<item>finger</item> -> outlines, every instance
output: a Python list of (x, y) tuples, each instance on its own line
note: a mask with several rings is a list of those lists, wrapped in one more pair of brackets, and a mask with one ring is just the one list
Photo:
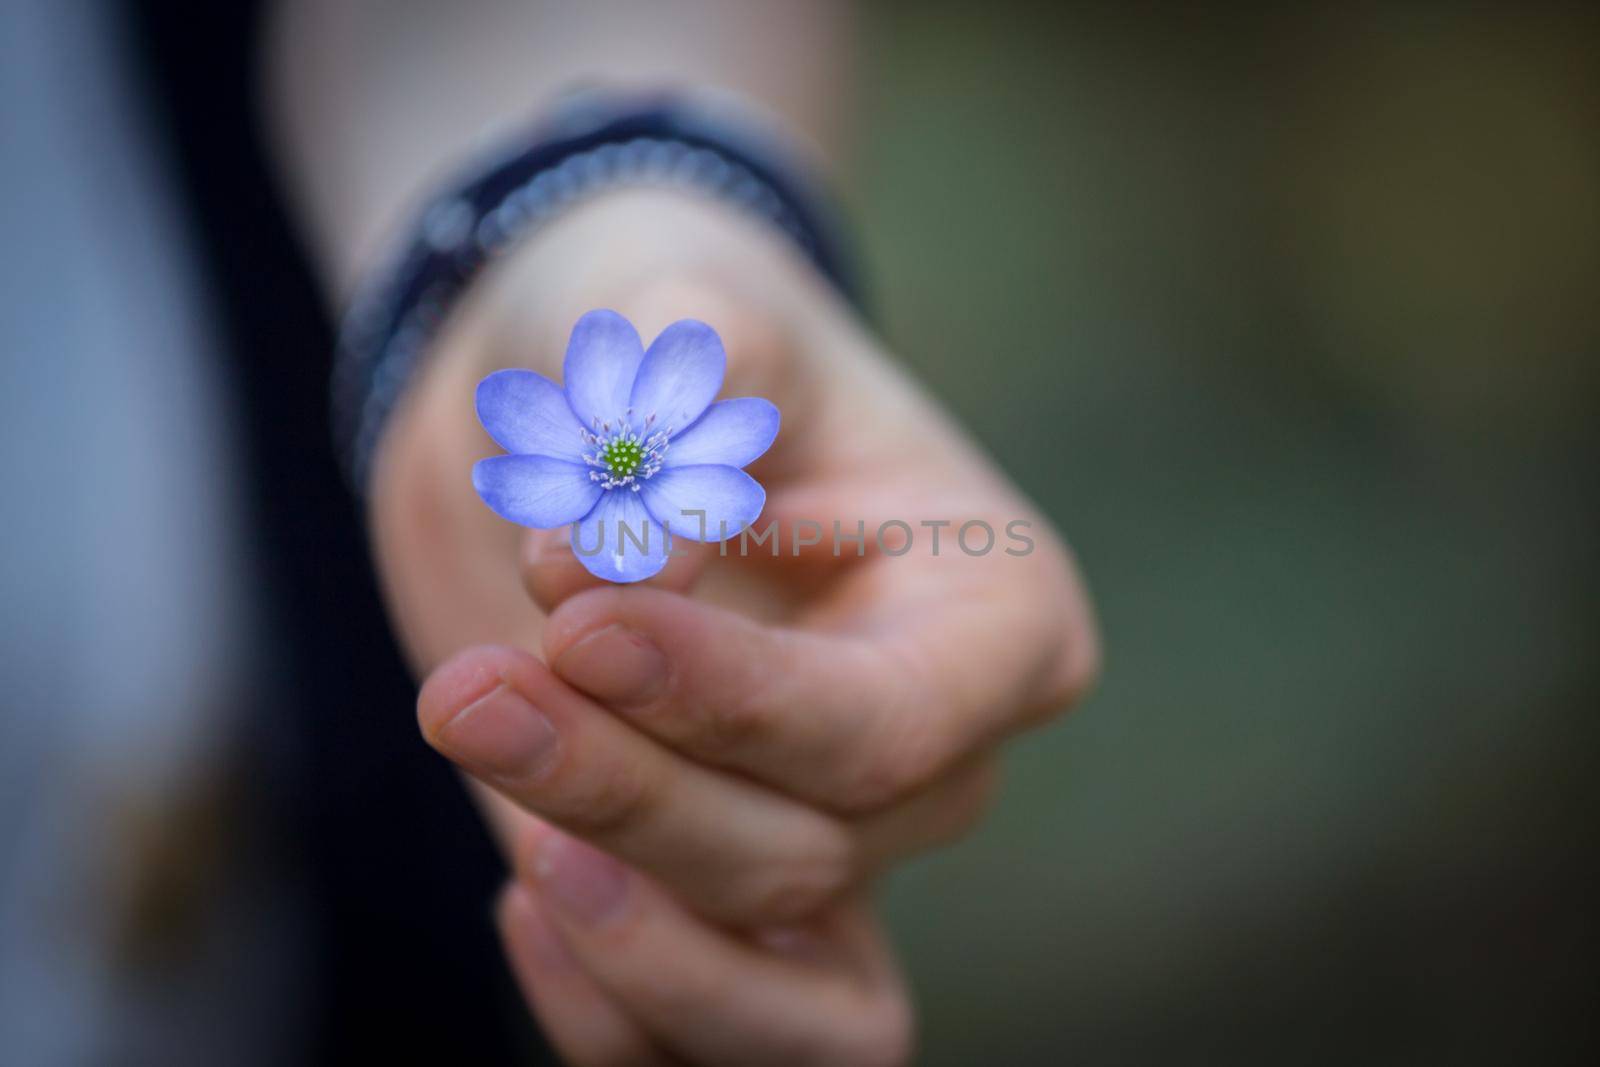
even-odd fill
[(561, 935), (544, 912), (544, 905), (525, 887), (514, 882), (503, 891), (496, 911), (501, 938), (517, 984), (534, 1012), (548, 1041), (571, 1067), (651, 1067), (669, 1062), (625, 1011), (590, 978), (567, 947)]
[(428, 742), (478, 780), (526, 809), (606, 848), (665, 882), (705, 915), (737, 925), (780, 922), (813, 912), (852, 883), (857, 873), (854, 835), (840, 821), (746, 780), (694, 763), (641, 734), (556, 678), (535, 657), (516, 650), (493, 646), (466, 650), (433, 672), (419, 695), (419, 721)]
[[(524, 587), (540, 609), (548, 613), (565, 600), (579, 592), (605, 585), (605, 581), (595, 576), (584, 567), (572, 549), (568, 528), (552, 530), (530, 530), (523, 539), (520, 565)], [(644, 583), (652, 587), (681, 592), (689, 591), (703, 569), (715, 547), (679, 538), (674, 540), (672, 552), (664, 569)]]
[(902, 602), (891, 617), (870, 618), (871, 606), (858, 609), (863, 628), (848, 632), (826, 632), (767, 626), (737, 614), (659, 590), (611, 588), (588, 591), (567, 600), (551, 615), (544, 632), (546, 659), (562, 678), (668, 744), (699, 759), (741, 771), (813, 803), (848, 812), (873, 810), (932, 781), (959, 758), (1010, 730), (1058, 694), (1048, 680), (1061, 653), (1060, 627), (1050, 606), (1003, 591), (957, 588), (941, 578), (939, 603)]
[[(787, 532), (777, 563), (825, 592), (814, 601), (808, 620), (815, 628), (834, 631), (905, 627), (908, 621), (926, 632), (906, 638), (937, 656), (954, 651), (953, 665), (977, 661), (959, 653), (986, 654), (997, 649), (997, 640), (1011, 642), (1021, 654), (1032, 648), (1048, 665), (1026, 711), (1049, 714), (1078, 701), (1091, 687), (1099, 669), (1100, 643), (1092, 609), (1074, 558), (1051, 524), (1016, 501), (997, 504), (986, 492), (962, 494), (944, 480), (916, 487), (927, 475), (892, 473), (871, 478), (830, 480), (790, 486), (770, 494), (763, 517)], [(810, 515), (843, 514), (857, 517), (854, 531), (842, 522), (826, 534)], [(942, 514), (970, 518), (918, 522), (916, 531), (903, 516)], [(810, 551), (796, 545), (801, 540), (817, 542)], [(752, 549), (751, 563), (764, 559)]]
[(884, 810), (864, 816), (854, 824), (857, 835), (860, 878), (866, 880), (903, 859), (961, 839), (977, 825), (991, 801), (997, 776), (997, 762), (989, 753), (957, 765), (937, 781)]
[(882, 943), (870, 923), (848, 912), (820, 927), (820, 935), (841, 949), (842, 965), (821, 956), (768, 951), (711, 927), (679, 907), (668, 895), (605, 854), (554, 831), (540, 844), (532, 876), (568, 948), (598, 985), (609, 993), (660, 1045), (693, 1062), (708, 1064), (898, 1064), (909, 1058), (910, 1015)]
[[(998, 761), (987, 753), (964, 761), (936, 782), (890, 808), (863, 817), (849, 826), (856, 840), (853, 882), (865, 882), (902, 860), (962, 838), (979, 822), (991, 801), (998, 774)], [(505, 856), (529, 856), (532, 841), (544, 832), (539, 818), (484, 783), (469, 777), (468, 781)]]

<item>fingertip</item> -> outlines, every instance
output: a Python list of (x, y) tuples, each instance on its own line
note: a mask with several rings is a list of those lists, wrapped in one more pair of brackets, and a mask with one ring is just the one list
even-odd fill
[(626, 589), (606, 582), (595, 587), (578, 592), (568, 598), (552, 611), (543, 631), (543, 644), (546, 661), (554, 665), (563, 653), (593, 633), (620, 620), (625, 595), (650, 594), (647, 589)]
[(536, 846), (532, 872), (544, 903), (553, 908), (565, 925), (585, 930), (610, 926), (626, 914), (634, 880), (627, 866), (607, 852), (576, 837), (555, 830), (542, 836)]
[(508, 681), (531, 661), (537, 663), (529, 654), (507, 646), (485, 645), (463, 649), (433, 670), (425, 680), (418, 694), (417, 711), (419, 725), (427, 738), (434, 738), (442, 727), (464, 709)]
[(531, 891), (513, 878), (502, 885), (496, 896), (493, 908), (495, 924), (508, 944), (519, 942), (522, 933), (533, 923), (538, 921), (537, 903)]
[[(543, 634), (546, 661), (557, 678), (622, 714), (657, 705), (657, 701), (686, 681), (693, 699), (742, 690), (749, 684), (750, 655), (774, 650), (765, 630), (736, 614), (661, 588), (613, 588), (583, 592), (567, 601), (549, 618)], [(683, 721), (704, 721), (698, 708)]]
[(558, 833), (549, 823), (535, 815), (524, 813), (527, 817), (519, 826), (511, 842), (508, 855), (513, 879), (527, 888), (536, 887), (540, 880), (538, 871), (539, 857), (546, 841), (553, 834)]
[(496, 924), (513, 966), (529, 987), (537, 985), (537, 973), (559, 973), (575, 967), (575, 960), (561, 935), (544, 914), (544, 907), (531, 889), (516, 881), (510, 881), (501, 889), (496, 904)]
[(564, 653), (607, 627), (618, 625), (651, 641), (659, 647), (680, 647), (703, 629), (706, 614), (717, 610), (697, 602), (679, 591), (649, 586), (619, 586), (607, 584), (599, 588), (584, 591), (566, 600), (552, 613), (545, 626), (543, 636), (545, 659), (559, 675)]
[(511, 971), (530, 1008), (538, 1016), (547, 1037), (566, 1063), (647, 1064), (664, 1063), (647, 1035), (588, 973), (547, 911), (549, 906), (527, 887), (513, 882), (502, 890), (495, 905), (496, 923)]

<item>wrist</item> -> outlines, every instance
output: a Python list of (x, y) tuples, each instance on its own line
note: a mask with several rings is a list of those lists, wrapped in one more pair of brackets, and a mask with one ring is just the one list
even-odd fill
[[(488, 151), (428, 207), (385, 266), (364, 283), (345, 317), (335, 375), (335, 423), (355, 488), (365, 491), (374, 448), (389, 416), (459, 302), (483, 274), (531, 238), (541, 237), (584, 205), (626, 189), (713, 202), (759, 222), (772, 235), (778, 235), (846, 297), (855, 299), (858, 292), (824, 198), (818, 195), (770, 128), (740, 119), (728, 109), (709, 109), (667, 94), (622, 97), (592, 92), (574, 94), (544, 122), (536, 137)], [(699, 250), (706, 236), (698, 227), (678, 241), (677, 249)], [(658, 239), (635, 244), (635, 251), (662, 246)], [(655, 220), (629, 234), (654, 234)]]
[[(559, 382), (571, 323), (595, 307), (609, 307), (630, 318), (647, 341), (674, 320), (693, 317), (714, 325), (724, 341), (729, 361), (724, 394), (765, 396), (781, 404), (790, 431), (763, 461), (774, 475), (789, 464), (785, 456), (805, 454), (799, 440), (819, 390), (815, 362), (805, 357), (831, 314), (822, 304), (837, 298), (786, 240), (736, 210), (706, 199), (663, 191), (629, 190), (608, 193), (574, 210), (501, 258), (462, 295), (387, 423), (374, 453), (368, 496), (369, 517), (379, 563), (387, 578), (400, 571), (434, 568), (442, 557), (516, 533), (493, 518), (472, 493), (467, 475), (474, 461), (496, 450), (471, 414), (476, 385), (487, 373), (507, 367), (528, 368)], [(425, 650), (414, 654), (420, 664), (432, 660)]]
[(473, 419), (462, 414), (479, 379), (507, 366), (531, 369), (559, 382), (568, 333), (579, 316), (599, 306), (615, 309), (634, 323), (647, 341), (673, 321), (689, 316), (712, 324), (722, 337), (729, 356), (726, 394), (784, 397), (786, 410), (809, 396), (811, 371), (802, 353), (816, 350), (831, 319), (847, 318), (831, 291), (789, 241), (740, 212), (710, 200), (662, 190), (618, 190), (580, 206), (507, 254), (473, 283), (443, 325), (378, 447), (382, 453), (394, 437), (422, 433), (437, 443), (457, 437), (473, 449), (489, 447)]

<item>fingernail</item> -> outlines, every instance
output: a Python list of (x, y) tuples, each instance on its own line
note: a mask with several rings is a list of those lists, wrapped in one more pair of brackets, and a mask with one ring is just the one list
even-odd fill
[(551, 764), (556, 754), (559, 737), (549, 720), (518, 693), (502, 684), (459, 712), (436, 731), (435, 742), (448, 755), (473, 769), (497, 776), (525, 778), (537, 774)]
[(557, 673), (574, 685), (600, 700), (628, 704), (646, 703), (657, 695), (666, 682), (667, 664), (665, 656), (645, 637), (621, 624), (614, 623), (586, 636), (560, 653), (552, 665)]
[(625, 904), (628, 876), (624, 867), (606, 854), (576, 839), (553, 832), (541, 846), (535, 871), (546, 891), (545, 898), (567, 915), (585, 924), (599, 924), (619, 914)]

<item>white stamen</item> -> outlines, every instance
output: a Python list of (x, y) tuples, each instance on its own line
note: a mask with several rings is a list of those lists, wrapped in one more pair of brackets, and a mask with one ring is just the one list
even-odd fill
[[(643, 422), (644, 436), (632, 426), (632, 408), (623, 417), (616, 420), (617, 431), (612, 433), (612, 422), (593, 417), (592, 422), (598, 432), (579, 430), (584, 443), (595, 450), (581, 453), (584, 463), (597, 469), (590, 471), (590, 479), (608, 490), (627, 486), (637, 493), (642, 487), (642, 481), (661, 471), (672, 432), (671, 428), (651, 432), (657, 418), (653, 412)], [(639, 453), (628, 473), (619, 475), (612, 464), (618, 451)]]

